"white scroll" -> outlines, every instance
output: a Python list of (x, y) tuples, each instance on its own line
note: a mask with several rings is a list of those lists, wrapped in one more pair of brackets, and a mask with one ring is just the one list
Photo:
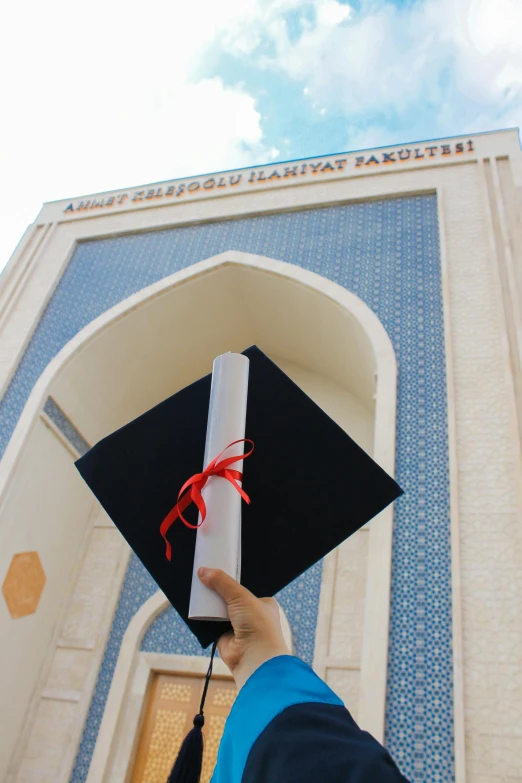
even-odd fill
[[(230, 482), (218, 476), (211, 476), (202, 491), (207, 510), (205, 521), (197, 531), (189, 611), (189, 619), (212, 620), (229, 620), (226, 604), (216, 592), (204, 586), (196, 575), (200, 566), (220, 568), (239, 581), (241, 564), (241, 496)], [(243, 355), (229, 352), (215, 358), (213, 369), (203, 469), (232, 442), (244, 438), (247, 402), (249, 359)], [(244, 442), (228, 448), (223, 457), (242, 455), (244, 451)], [(242, 470), (242, 462), (229, 466), (233, 469)]]

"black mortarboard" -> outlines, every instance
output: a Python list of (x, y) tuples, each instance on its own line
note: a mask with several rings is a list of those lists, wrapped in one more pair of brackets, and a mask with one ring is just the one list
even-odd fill
[[(239, 466), (243, 471), (243, 487), (252, 500), (250, 505), (242, 504), (241, 582), (258, 597), (273, 596), (401, 495), (402, 489), (315, 403), (255, 345), (243, 352), (250, 360), (246, 425), (246, 436), (256, 444), (252, 456)], [(176, 503), (179, 490), (188, 478), (202, 470), (211, 380), (208, 374), (101, 441), (75, 463), (79, 472), (163, 592), (205, 648), (230, 627), (219, 621), (188, 620), (188, 613), (196, 533), (177, 520), (167, 535), (172, 546), (172, 561), (166, 558), (164, 541), (159, 531), (160, 523)], [(189, 520), (196, 522), (195, 508), (183, 512)]]

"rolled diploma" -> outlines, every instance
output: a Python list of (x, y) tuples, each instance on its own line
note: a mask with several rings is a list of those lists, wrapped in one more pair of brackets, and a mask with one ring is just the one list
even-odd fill
[[(206, 519), (197, 531), (189, 611), (189, 619), (212, 620), (229, 620), (225, 602), (216, 592), (204, 586), (196, 575), (200, 566), (220, 568), (239, 581), (241, 560), (241, 496), (227, 479), (211, 475), (202, 491), (207, 510)], [(232, 442), (244, 438), (247, 401), (249, 359), (243, 355), (229, 352), (214, 359), (204, 459), (204, 468)], [(239, 443), (226, 450), (222, 458), (244, 454), (244, 443)], [(242, 461), (229, 467), (242, 471)]]

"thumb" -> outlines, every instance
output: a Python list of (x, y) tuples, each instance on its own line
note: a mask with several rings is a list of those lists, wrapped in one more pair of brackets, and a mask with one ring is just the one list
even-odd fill
[(221, 569), (217, 569), (201, 567), (198, 571), (198, 576), (204, 585), (216, 591), (225, 601), (228, 605), (241, 602), (241, 603), (248, 604), (255, 599), (252, 593)]

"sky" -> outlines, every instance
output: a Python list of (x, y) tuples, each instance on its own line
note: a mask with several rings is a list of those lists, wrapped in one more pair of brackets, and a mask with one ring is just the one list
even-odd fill
[(4, 267), (21, 236), (46, 201), (255, 164), (497, 129), (522, 126), (522, 0), (225, 0), (90, 0), (86, 3), (57, 0), (19, 0), (1, 5), (0, 19), (0, 269)]

